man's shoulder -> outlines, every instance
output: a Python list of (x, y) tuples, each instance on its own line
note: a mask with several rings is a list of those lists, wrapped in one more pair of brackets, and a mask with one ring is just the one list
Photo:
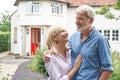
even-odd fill
[(97, 31), (95, 35), (99, 42), (100, 41), (106, 41), (108, 39), (104, 36), (106, 35), (101, 34), (103, 33), (98, 32)]
[(71, 37), (80, 35), (80, 32), (76, 31), (71, 35)]

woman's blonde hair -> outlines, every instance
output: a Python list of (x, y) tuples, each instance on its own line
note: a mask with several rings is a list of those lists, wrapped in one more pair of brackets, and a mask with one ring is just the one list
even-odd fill
[[(63, 28), (62, 26), (53, 26), (49, 28), (48, 33), (47, 32), (46, 45), (47, 45), (48, 49), (54, 51), (55, 53), (57, 53), (57, 48), (56, 47), (57, 47), (57, 41), (55, 41), (55, 37), (57, 37), (58, 34), (60, 33), (61, 30)], [(65, 47), (66, 47), (66, 46)], [(67, 48), (66, 49), (67, 49)]]

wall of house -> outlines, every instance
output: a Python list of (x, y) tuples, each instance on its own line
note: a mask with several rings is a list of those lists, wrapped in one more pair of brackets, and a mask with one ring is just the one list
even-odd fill
[(27, 2), (23, 1), (18, 5), (20, 5), (18, 9), (20, 16), (20, 25), (60, 25), (58, 24), (63, 25), (67, 26), (66, 25), (66, 9), (67, 7), (65, 3), (64, 5), (64, 14), (62, 15), (52, 15), (51, 12), (51, 1), (41, 1), (41, 6), (40, 10), (41, 10), (39, 14), (29, 14), (26, 12)]
[[(104, 16), (100, 15), (96, 15), (95, 18), (94, 23), (92, 25), (96, 27), (97, 30), (111, 30), (109, 31), (115, 30), (119, 30), (119, 34), (120, 32), (120, 18), (118, 21), (114, 20), (110, 20), (105, 18)], [(69, 9), (68, 7), (68, 11), (67, 15), (68, 13), (67, 22), (67, 27), (70, 35), (69, 36), (75, 31), (76, 31), (75, 18), (75, 13), (74, 12), (77, 7), (70, 7)], [(114, 50), (120, 52), (120, 33), (119, 35), (118, 38), (119, 36), (119, 41), (109, 41), (110, 43), (111, 48), (114, 52)], [(116, 10), (115, 10), (111, 8), (111, 12), (117, 16), (119, 16), (120, 14), (119, 15), (120, 11)], [(98, 10), (99, 10), (99, 7), (93, 9)]]
[[(11, 19), (11, 53), (17, 54), (21, 53), (21, 30), (19, 26), (19, 15), (18, 14), (20, 13), (16, 12), (15, 12)], [(14, 34), (15, 36), (14, 29), (16, 26), (17, 32), (16, 30), (17, 34), (16, 32), (17, 41), (15, 44), (14, 39)]]
[[(30, 42), (31, 38), (31, 28), (41, 28), (41, 44), (40, 42), (41, 47), (44, 47), (45, 45), (46, 33), (49, 27), (51, 27), (53, 25), (62, 25), (66, 27), (69, 33), (69, 37), (74, 31), (76, 31), (75, 19), (75, 15), (74, 10), (75, 12), (76, 7), (68, 7), (65, 3), (64, 6), (64, 14), (62, 15), (52, 15), (51, 12), (51, 1), (40, 1), (42, 2), (41, 6), (43, 6), (40, 8), (41, 10), (40, 14), (28, 14), (26, 11), (26, 1), (22, 1), (18, 6), (18, 10), (17, 11), (13, 16), (11, 20), (12, 20), (11, 31), (11, 53), (19, 54), (21, 55), (25, 55), (30, 52), (31, 48), (30, 46), (31, 46)], [(94, 20), (93, 26), (94, 26), (99, 30), (107, 30), (105, 29), (112, 30), (116, 29), (120, 31), (120, 20), (118, 21), (113, 20), (109, 20), (100, 15), (96, 15), (95, 22)], [(116, 50), (120, 52), (120, 40), (119, 41), (115, 42), (111, 42), (110, 40), (110, 43), (112, 50)], [(19, 42), (15, 43), (13, 42), (14, 28), (15, 27), (17, 27), (18, 32), (17, 35), (17, 41)], [(119, 15), (120, 12), (114, 11), (116, 15)], [(26, 31), (29, 30), (29, 34), (26, 34)], [(95, 8), (95, 10), (98, 9), (100, 8)], [(120, 35), (119, 34), (119, 39), (120, 39)]]
[(75, 31), (76, 31), (75, 16), (75, 12), (74, 14), (76, 8), (78, 7), (70, 7), (69, 9), (68, 7), (67, 18), (67, 26), (69, 34), (69, 36)]
[[(49, 27), (53, 25), (61, 25), (66, 27), (67, 25), (67, 5), (63, 3), (64, 5), (63, 15), (52, 15), (51, 12), (51, 1), (41, 1), (41, 6), (40, 10), (41, 10), (39, 14), (28, 14), (26, 10), (27, 6), (27, 2), (28, 2), (30, 1), (25, 2), (27, 1), (23, 1), (21, 2), (20, 2), (18, 6), (17, 11), (14, 15), (12, 19), (12, 27), (11, 25), (12, 32), (13, 36), (12, 34), (11, 45), (11, 53), (23, 55), (26, 55), (28, 52), (30, 55), (31, 49), (31, 28), (41, 28), (41, 38), (40, 42), (41, 41), (40, 45), (41, 47), (45, 47), (45, 41), (46, 33)], [(17, 27), (17, 36), (18, 34), (17, 38), (18, 42), (17, 43), (13, 43), (14, 29), (14, 27)], [(27, 33), (27, 30), (29, 30), (29, 34), (25, 34)], [(16, 22), (17, 20), (17, 24)]]
[[(120, 53), (120, 18), (117, 22), (115, 19), (113, 20), (108, 19), (101, 15), (96, 15), (95, 20), (93, 24), (93, 27), (94, 25), (97, 29), (98, 30), (110, 30), (110, 34), (112, 32), (112, 30), (118, 30), (119, 31), (119, 35), (118, 36), (119, 40), (117, 41), (111, 41), (110, 39), (109, 43), (110, 41), (111, 50), (116, 51)], [(114, 13), (116, 17), (119, 16), (120, 16), (119, 12), (120, 14), (120, 11), (119, 10), (115, 10), (111, 8), (111, 12), (113, 15)], [(113, 36), (112, 35), (112, 34), (109, 35)], [(112, 38), (113, 37), (111, 37), (111, 38)]]

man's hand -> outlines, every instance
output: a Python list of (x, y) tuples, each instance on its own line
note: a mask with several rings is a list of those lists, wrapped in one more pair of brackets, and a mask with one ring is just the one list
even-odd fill
[(100, 80), (109, 80), (110, 76), (112, 75), (112, 71), (106, 71), (102, 72), (102, 73), (99, 79)]
[(50, 54), (51, 56), (51, 53), (55, 53), (51, 50), (47, 51), (45, 51), (43, 55), (43, 59), (44, 63), (47, 63), (49, 60), (50, 62), (50, 60), (49, 56), (46, 55)]

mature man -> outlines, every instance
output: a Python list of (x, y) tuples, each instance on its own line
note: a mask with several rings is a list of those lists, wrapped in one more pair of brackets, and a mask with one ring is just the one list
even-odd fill
[(95, 15), (94, 11), (92, 7), (86, 5), (82, 5), (76, 9), (76, 21), (75, 21), (77, 28), (77, 32), (74, 33), (70, 38), (68, 44), (71, 48), (72, 64), (73, 64), (76, 58), (79, 54), (82, 54), (83, 58), (83, 61), (80, 68), (77, 73), (73, 78), (73, 80), (108, 80), (113, 71), (112, 66), (112, 62), (111, 58), (110, 47), (107, 39), (96, 30), (95, 27), (92, 26), (92, 24), (94, 20)]

